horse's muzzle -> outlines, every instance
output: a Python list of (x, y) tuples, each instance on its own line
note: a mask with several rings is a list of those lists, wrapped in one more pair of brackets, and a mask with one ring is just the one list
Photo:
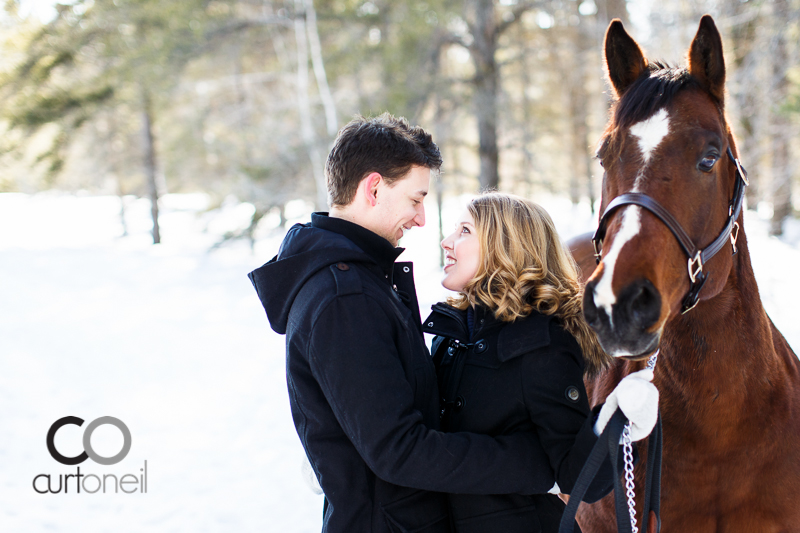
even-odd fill
[(649, 356), (658, 346), (660, 338), (660, 328), (654, 328), (659, 319), (661, 308), (661, 295), (648, 279), (640, 279), (624, 287), (610, 307), (596, 305), (595, 298), (596, 281), (589, 282), (586, 286), (583, 305), (584, 313), (587, 322), (595, 331), (604, 350), (611, 355), (631, 359), (639, 359)]

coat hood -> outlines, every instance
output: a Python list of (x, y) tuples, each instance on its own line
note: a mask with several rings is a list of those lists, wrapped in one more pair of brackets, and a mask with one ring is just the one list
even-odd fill
[(322, 269), (339, 262), (358, 262), (377, 263), (374, 259), (365, 253), (351, 241), (342, 235), (306, 224), (296, 224), (288, 232), (277, 255), (264, 265), (247, 274), (251, 281), (265, 310), (272, 329), (280, 334), (285, 334), (289, 313), (297, 295), (308, 279)]

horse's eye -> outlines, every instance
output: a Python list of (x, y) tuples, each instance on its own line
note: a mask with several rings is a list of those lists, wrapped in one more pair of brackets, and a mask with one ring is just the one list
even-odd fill
[(712, 153), (707, 155), (699, 162), (698, 167), (701, 171), (706, 172), (710, 172), (713, 168), (715, 164), (719, 157), (717, 154)]

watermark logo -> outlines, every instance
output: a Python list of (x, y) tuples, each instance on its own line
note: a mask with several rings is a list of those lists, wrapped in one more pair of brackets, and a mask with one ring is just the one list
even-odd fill
[[(69, 425), (83, 426), (84, 420), (75, 416), (66, 416), (55, 421), (48, 430), (46, 444), (49, 454), (59, 463), (69, 466), (78, 465), (90, 459), (95, 463), (105, 466), (115, 465), (125, 459), (131, 450), (132, 440), (131, 432), (127, 425), (118, 418), (107, 416), (98, 418), (87, 425), (83, 432), (82, 441), (83, 452), (74, 457), (67, 457), (58, 451), (55, 444), (56, 433), (64, 426)], [(83, 474), (78, 466), (75, 474), (58, 474), (56, 483), (56, 474), (40, 474), (33, 478), (33, 489), (40, 494), (48, 494), (69, 493), (70, 485), (77, 494), (83, 492), (93, 494), (101, 491), (117, 493), (122, 492), (128, 494), (139, 492), (143, 494), (147, 492), (147, 463), (146, 459), (138, 477), (134, 474), (124, 474), (120, 477), (116, 474)], [(91, 438), (95, 430), (104, 425), (112, 425), (122, 433), (123, 441), (120, 451), (111, 457), (105, 457), (96, 452), (92, 446)], [(74, 480), (71, 484), (70, 479)]]
[[(89, 424), (85, 429), (82, 440), (84, 452), (75, 457), (66, 457), (57, 451), (54, 441), (56, 432), (62, 427), (69, 424), (81, 426), (85, 423), (83, 419), (73, 416), (66, 416), (56, 421), (49, 429), (46, 440), (48, 451), (55, 460), (65, 465), (76, 465), (82, 463), (90, 458), (95, 462), (102, 465), (112, 465), (120, 462), (126, 457), (130, 450), (132, 441), (130, 430), (121, 420), (110, 416), (100, 417)], [(115, 456), (108, 458), (101, 456), (94, 451), (91, 444), (91, 436), (98, 427), (105, 424), (109, 424), (118, 428), (123, 436), (123, 446), (120, 452)]]

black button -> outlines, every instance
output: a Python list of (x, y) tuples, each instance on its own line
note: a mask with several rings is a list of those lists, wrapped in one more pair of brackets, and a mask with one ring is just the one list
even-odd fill
[(449, 353), (447, 354), (453, 355), (455, 351), (454, 347), (453, 346), (449, 346), (447, 352)]
[(465, 400), (462, 396), (459, 396), (455, 399), (454, 404), (454, 412), (460, 412), (465, 405), (466, 401)]
[(578, 401), (580, 397), (580, 393), (577, 387), (573, 386), (571, 386), (566, 389), (565, 396), (571, 401), (576, 402)]
[(478, 353), (483, 353), (487, 348), (487, 344), (485, 341), (481, 340), (476, 344), (475, 352)]
[(348, 271), (350, 267), (346, 264), (342, 262), (341, 262), (336, 265), (336, 267), (341, 271)]

